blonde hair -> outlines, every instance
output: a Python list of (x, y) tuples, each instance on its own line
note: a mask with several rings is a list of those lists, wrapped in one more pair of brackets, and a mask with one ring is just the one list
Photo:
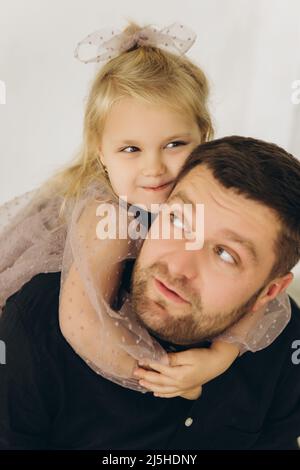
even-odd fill
[[(93, 180), (101, 181), (112, 189), (100, 160), (98, 150), (99, 144), (107, 115), (114, 103), (124, 97), (133, 97), (148, 103), (167, 106), (171, 109), (192, 119), (198, 124), (203, 143), (213, 137), (213, 128), (207, 104), (209, 91), (207, 79), (202, 70), (185, 56), (178, 56), (156, 47), (142, 46), (137, 45), (107, 62), (97, 73), (90, 90), (85, 109), (83, 133), (83, 139), (80, 149), (74, 159), (73, 163), (67, 165), (58, 171), (46, 182), (45, 186), (55, 188), (55, 192), (62, 197), (63, 201), (60, 211), (60, 217), (63, 213), (66, 203), (70, 198), (78, 198), (84, 189)], [(123, 32), (130, 35), (143, 29), (131, 20)]]

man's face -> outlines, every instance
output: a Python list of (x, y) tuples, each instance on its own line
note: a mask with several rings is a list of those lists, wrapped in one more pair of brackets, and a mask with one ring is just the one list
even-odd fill
[[(197, 250), (186, 250), (187, 239), (183, 236), (175, 238), (178, 231), (184, 231), (184, 227), (177, 223), (175, 217), (163, 212), (159, 214), (153, 223), (165, 228), (170, 223), (171, 239), (155, 239), (150, 237), (145, 240), (135, 266), (132, 281), (132, 297), (133, 307), (141, 323), (151, 332), (163, 339), (178, 344), (191, 344), (214, 337), (229, 327), (251, 309), (265, 284), (275, 260), (274, 246), (281, 225), (272, 210), (261, 204), (236, 193), (231, 189), (224, 188), (213, 176), (212, 171), (201, 165), (195, 168), (178, 183), (170, 196), (168, 203), (178, 203), (182, 206), (188, 200), (194, 204), (204, 204), (204, 246)], [(194, 225), (191, 220), (188, 225)]]

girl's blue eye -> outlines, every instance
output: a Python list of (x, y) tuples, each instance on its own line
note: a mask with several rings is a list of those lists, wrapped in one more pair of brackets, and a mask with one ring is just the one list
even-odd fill
[(171, 143), (167, 144), (167, 146), (171, 144), (179, 144), (174, 147), (171, 148), (176, 148), (177, 146), (186, 145), (187, 145), (187, 142), (181, 141), (172, 141), (174, 142), (169, 142)]
[(130, 146), (126, 147), (120, 151), (127, 153), (136, 153), (134, 152), (130, 152), (132, 151), (128, 152), (125, 150), (129, 149), (136, 149), (138, 151), (139, 149), (137, 147), (133, 146)]
[[(136, 151), (140, 151), (140, 149), (138, 147), (134, 146), (128, 146), (123, 149), (121, 149), (121, 152), (130, 153), (135, 153)], [(178, 146), (187, 145), (187, 142), (181, 141), (174, 141), (167, 144), (167, 148), (169, 144), (175, 144), (177, 145), (170, 147), (173, 148), (177, 148)], [(126, 151), (129, 149), (135, 149), (132, 151)]]

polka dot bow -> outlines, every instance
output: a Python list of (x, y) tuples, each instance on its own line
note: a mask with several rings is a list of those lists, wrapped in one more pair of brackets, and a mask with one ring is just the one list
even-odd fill
[(107, 61), (115, 57), (121, 53), (132, 48), (137, 44), (141, 46), (147, 45), (160, 48), (179, 55), (183, 54), (188, 51), (195, 41), (196, 35), (192, 30), (180, 23), (172, 23), (174, 24), (160, 30), (154, 26), (149, 26), (142, 29), (135, 33), (130, 34), (113, 29), (103, 29), (93, 32), (77, 44), (74, 55), (79, 60), (85, 63)]

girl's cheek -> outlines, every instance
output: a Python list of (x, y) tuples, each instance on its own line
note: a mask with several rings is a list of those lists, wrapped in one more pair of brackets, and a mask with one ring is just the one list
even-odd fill
[(188, 158), (188, 156), (186, 156), (186, 157), (178, 159), (178, 161), (174, 163), (174, 166), (171, 170), (172, 173), (174, 178), (176, 178), (180, 172), (180, 171), (186, 162)]

